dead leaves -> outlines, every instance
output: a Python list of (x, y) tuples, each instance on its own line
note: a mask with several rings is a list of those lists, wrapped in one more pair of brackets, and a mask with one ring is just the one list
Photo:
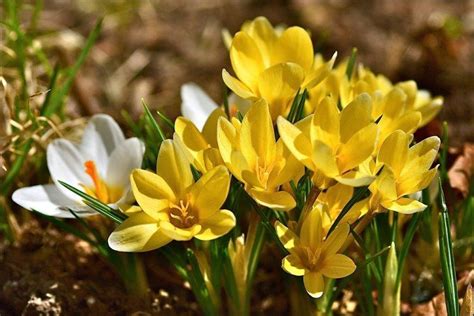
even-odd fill
[(469, 192), (470, 180), (474, 172), (474, 143), (465, 143), (462, 152), (455, 161), (453, 165), (448, 172), (448, 176), (451, 187), (458, 191), (465, 197), (467, 196)]

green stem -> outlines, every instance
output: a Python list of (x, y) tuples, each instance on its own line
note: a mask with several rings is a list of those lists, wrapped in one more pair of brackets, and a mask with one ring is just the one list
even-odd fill
[(250, 315), (250, 308), (252, 289), (253, 283), (259, 260), (261, 251), (263, 247), (265, 238), (265, 228), (263, 224), (262, 220), (259, 220), (256, 230), (255, 236), (250, 253), (248, 265), (248, 269), (245, 296), (245, 300), (243, 310), (243, 315)]

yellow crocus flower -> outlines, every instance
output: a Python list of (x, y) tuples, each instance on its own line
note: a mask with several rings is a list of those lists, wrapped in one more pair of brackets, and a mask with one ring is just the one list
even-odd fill
[(371, 183), (373, 177), (357, 170), (359, 165), (365, 161), (371, 156), (376, 144), (378, 129), (371, 116), (372, 101), (368, 94), (361, 94), (340, 112), (334, 99), (327, 97), (321, 102), (313, 115), (306, 118), (300, 126), (292, 124), (282, 117), (279, 117), (277, 122), (280, 135), (285, 144), (295, 157), (309, 169), (314, 172), (313, 183), (322, 189), (329, 187), (332, 183), (331, 179), (350, 186), (363, 186)]
[(271, 116), (274, 121), (280, 114), (286, 114), (298, 90), (313, 87), (323, 81), (332, 67), (335, 57), (328, 62), (316, 68), (314, 66), (314, 55), (312, 41), (307, 31), (300, 27), (290, 27), (281, 32), (276, 31), (266, 18), (259, 17), (245, 24), (241, 31), (234, 36), (230, 47), (230, 56), (232, 67), (237, 77), (232, 76), (224, 69), (222, 73), (224, 82), (234, 93), (243, 98), (255, 101), (262, 98), (269, 104)]
[(374, 212), (386, 209), (406, 214), (409, 214), (424, 210), (427, 206), (418, 201), (407, 196), (422, 190), (430, 184), (437, 172), (437, 167), (430, 168), (437, 154), (440, 144), (439, 138), (435, 136), (428, 138), (413, 146), (409, 146), (412, 140), (412, 135), (399, 131), (394, 131), (385, 141), (382, 145), (377, 157), (378, 163), (383, 164), (384, 167), (376, 179), (369, 187), (371, 194), (369, 198), (358, 203), (360, 208), (366, 211)]
[(175, 130), (174, 141), (181, 147), (191, 163), (203, 174), (219, 165), (223, 165), (224, 163), (219, 152), (217, 142), (217, 122), (220, 117), (225, 117), (225, 113), (219, 107), (210, 114), (201, 133), (192, 121), (183, 117), (178, 117), (175, 122)]
[[(347, 60), (335, 66), (324, 81), (316, 87), (309, 90), (309, 99), (306, 103), (307, 112), (312, 112), (322, 99), (328, 95), (339, 101), (342, 107), (346, 106), (355, 98), (362, 93), (369, 93), (373, 99), (374, 105), (372, 109), (373, 120), (377, 120), (382, 116), (380, 142), (381, 142), (391, 133), (397, 129), (410, 133), (425, 125), (435, 117), (442, 107), (443, 101), (443, 97), (438, 97), (432, 98), (428, 91), (418, 89), (416, 82), (411, 80), (394, 84), (383, 75), (376, 75), (366, 67), (360, 66), (353, 74), (350, 80), (346, 77)], [(320, 55), (316, 55), (315, 64), (322, 65), (326, 62)]]
[(241, 124), (236, 118), (230, 122), (224, 118), (220, 118), (218, 124), (217, 140), (221, 156), (228, 168), (237, 179), (245, 185), (245, 189), (254, 200), (261, 205), (278, 210), (289, 210), (295, 207), (296, 203), (291, 194), (284, 191), (280, 191), (280, 187), (304, 172), (303, 167), (291, 154), (285, 147), (282, 140), (275, 141), (275, 133), (268, 106), (263, 99), (252, 105), (244, 117)]
[(135, 169), (130, 176), (133, 193), (139, 205), (143, 211), (130, 213), (128, 218), (111, 233), (108, 241), (111, 248), (119, 251), (136, 252), (153, 250), (161, 247), (173, 240), (189, 240), (194, 237), (201, 240), (212, 240), (224, 235), (234, 227), (236, 222), (235, 217), (231, 211), (221, 209), (229, 191), (230, 181), (230, 176), (225, 166), (217, 166), (202, 176), (198, 181), (194, 180), (188, 161), (179, 147), (170, 140), (165, 140), (161, 145), (158, 157), (156, 173), (139, 169)]
[(323, 231), (321, 214), (318, 209), (314, 209), (307, 214), (302, 224), (299, 235), (278, 221), (274, 224), (278, 236), (282, 243), (289, 253), (282, 261), (282, 268), (288, 273), (297, 276), (303, 276), (304, 285), (308, 294), (315, 298), (322, 296), (324, 289), (324, 278), (342, 278), (351, 274), (355, 271), (356, 267), (354, 263), (348, 256), (338, 253), (349, 235), (349, 225), (346, 223), (339, 224), (329, 237), (325, 240), (325, 235)]

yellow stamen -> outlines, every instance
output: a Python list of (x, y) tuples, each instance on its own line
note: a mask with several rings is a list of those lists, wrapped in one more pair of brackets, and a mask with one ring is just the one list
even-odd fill
[(90, 191), (94, 191), (96, 198), (105, 203), (109, 203), (109, 195), (107, 187), (103, 180), (101, 178), (97, 170), (96, 166), (94, 162), (90, 160), (89, 160), (84, 163), (85, 168), (85, 172), (89, 175), (92, 180), (94, 188), (94, 189)]
[(189, 201), (180, 200), (178, 205), (170, 202), (170, 210), (169, 212), (170, 222), (177, 227), (182, 228), (188, 228), (192, 226), (197, 222), (197, 218), (189, 207), (190, 205)]

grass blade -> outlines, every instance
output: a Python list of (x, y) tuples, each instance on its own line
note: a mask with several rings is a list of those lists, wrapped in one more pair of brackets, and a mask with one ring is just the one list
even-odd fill
[(84, 203), (102, 215), (111, 219), (116, 223), (121, 224), (127, 217), (126, 215), (115, 210), (107, 205), (85, 193), (74, 187), (64, 182), (59, 180), (59, 183), (68, 189), (79, 196), (84, 199)]
[(59, 111), (63, 103), (64, 99), (69, 92), (72, 86), (75, 77), (78, 71), (82, 65), (85, 61), (92, 47), (98, 38), (100, 33), (103, 19), (99, 19), (91, 33), (89, 35), (84, 45), (84, 47), (80, 53), (75, 63), (66, 73), (66, 77), (64, 82), (60, 88), (55, 89), (51, 91), (51, 98), (48, 106), (44, 113), (45, 116), (48, 116)]
[(357, 55), (357, 48), (353, 48), (351, 54), (351, 55), (348, 61), (346, 71), (346, 75), (349, 81), (351, 79), (353, 72)]
[(439, 189), (438, 202), (440, 210), (439, 225), (439, 236), (440, 256), (445, 298), (448, 315), (455, 316), (459, 316), (458, 294), (456, 274), (455, 265), (450, 232), (450, 222), (442, 185), (442, 179), (439, 177)]
[(150, 111), (148, 106), (144, 100), (143, 98), (142, 100), (142, 104), (145, 110), (145, 115), (152, 128), (154, 132), (158, 137), (161, 141), (164, 141), (166, 138), (161, 128), (154, 118)]

